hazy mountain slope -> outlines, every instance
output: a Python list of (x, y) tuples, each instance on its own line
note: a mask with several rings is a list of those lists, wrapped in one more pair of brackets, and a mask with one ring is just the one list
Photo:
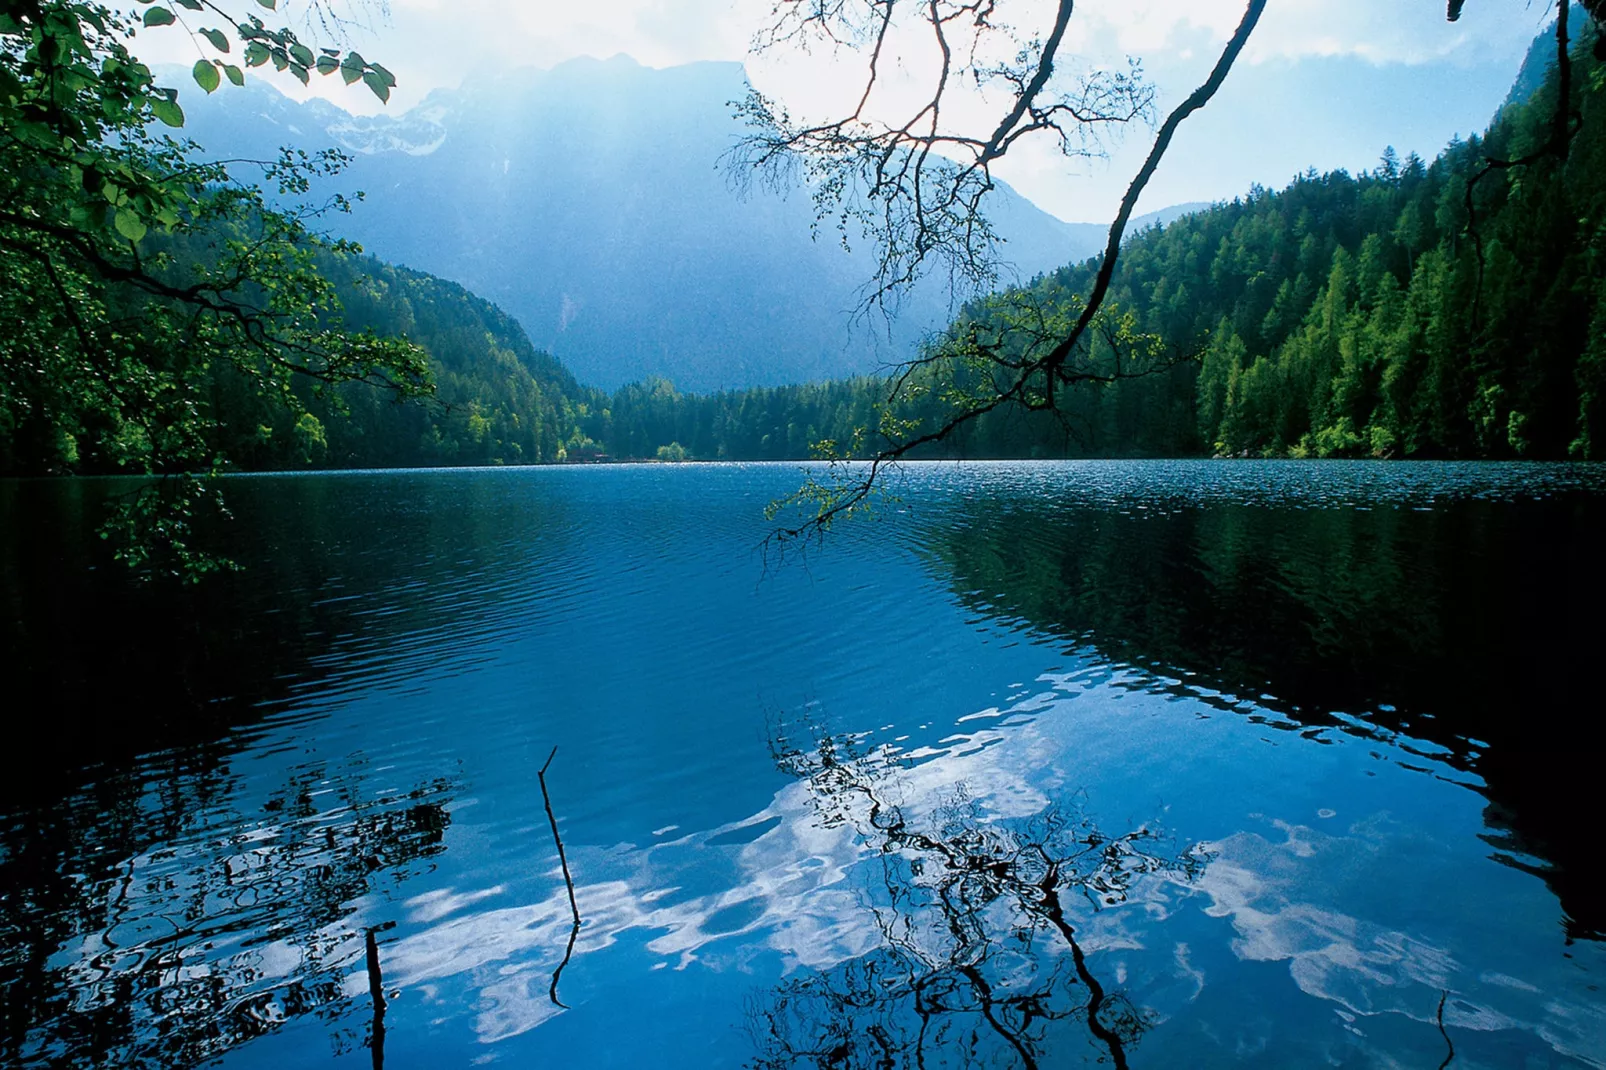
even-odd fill
[[(1556, 45), (1554, 33), (1555, 20), (1551, 18), (1531, 43), (1514, 82), (1503, 103), (1502, 108), (1527, 102), (1542, 86), (1556, 62)], [(1589, 23), (1589, 14), (1573, 2), (1569, 9), (1569, 25), (1572, 37), (1575, 41), (1586, 33)]]
[[(804, 192), (737, 194), (718, 162), (740, 130), (727, 105), (746, 90), (741, 65), (711, 62), (655, 71), (618, 58), (572, 61), (549, 71), (525, 71), (434, 94), (404, 115), (356, 118), (322, 101), (296, 104), (262, 84), (185, 103), (191, 118), (186, 132), (219, 156), (265, 156), (285, 142), (310, 149), (335, 144), (358, 156), (342, 187), (367, 191), (367, 200), (339, 227), (377, 256), (455, 280), (517, 316), (537, 345), (548, 349), (587, 383), (608, 387), (656, 374), (694, 390), (815, 380), (870, 371), (906, 356), (915, 339), (948, 323), (952, 309), (946, 288), (933, 282), (908, 297), (892, 330), (876, 322), (850, 327), (848, 314), (871, 266), (863, 252), (844, 253), (830, 230), (811, 240), (813, 205)], [(1062, 223), (1006, 188), (999, 191), (993, 210), (1017, 274), (1022, 279), (1090, 255), (1104, 244), (1103, 226)]]
[(299, 384), (297, 407), (263, 394), (225, 367), (212, 370), (208, 415), (216, 422), (211, 445), (236, 468), (262, 470), (308, 467), (375, 467), (532, 463), (565, 459), (568, 449), (588, 444), (580, 423), (589, 409), (601, 410), (607, 396), (580, 386), (559, 362), (535, 348), (515, 318), (455, 283), (369, 257), (322, 255), (320, 269), (342, 294), (344, 327), (411, 339), (426, 351), (437, 389), (434, 397), (400, 404), (389, 392), (363, 383), (349, 383), (323, 393)]

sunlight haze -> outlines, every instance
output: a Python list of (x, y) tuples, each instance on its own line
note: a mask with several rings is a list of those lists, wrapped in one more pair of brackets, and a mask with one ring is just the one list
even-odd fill
[[(1471, 6), (1457, 24), (1446, 23), (1442, 0), (1275, 1), (1216, 102), (1188, 124), (1139, 205), (1140, 213), (1188, 202), (1232, 199), (1256, 183), (1275, 187), (1308, 168), (1357, 170), (1372, 167), (1386, 145), (1431, 159), (1449, 139), (1482, 130), (1502, 102), (1529, 42), (1554, 11), (1549, 4), (1493, 0)], [(859, 68), (834, 67), (825, 55), (753, 56), (748, 49), (771, 4), (728, 0), (601, 0), (593, 4), (503, 3), (492, 0), (391, 0), (389, 17), (352, 30), (351, 43), (395, 71), (399, 84), (387, 110), (395, 115), (415, 105), (433, 89), (455, 87), (501, 70), (530, 66), (544, 69), (577, 57), (624, 54), (649, 67), (666, 67), (706, 60), (744, 61), (755, 84), (806, 115), (858, 85)], [(1164, 110), (1201, 81), (1242, 10), (1234, 0), (1119, 2), (1079, 4), (1070, 39), (1078, 55), (1093, 64), (1121, 64), (1128, 55), (1140, 60)], [(1136, 123), (1111, 145), (1108, 159), (1067, 160), (1048, 142), (1026, 143), (998, 168), (999, 175), (1044, 209), (1066, 221), (1107, 221), (1148, 146), (1152, 130)], [(315, 78), (311, 91), (349, 110), (370, 114), (384, 107), (365, 93)], [(142, 35), (142, 46), (154, 58), (182, 62), (195, 50), (181, 37), (166, 30)], [(299, 97), (310, 91), (265, 69), (250, 72)]]

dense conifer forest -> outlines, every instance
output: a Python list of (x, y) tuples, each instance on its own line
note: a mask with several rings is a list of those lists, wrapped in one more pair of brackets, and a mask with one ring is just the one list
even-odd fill
[(225, 372), (213, 378), (211, 395), (219, 450), (238, 466), (259, 470), (305, 467), (381, 467), (541, 463), (567, 460), (571, 449), (598, 453), (582, 429), (601, 395), (583, 388), (556, 359), (534, 347), (517, 321), (496, 306), (445, 280), (368, 258), (329, 255), (320, 264), (321, 270), (339, 286), (346, 325), (383, 336), (401, 336), (427, 351), (435, 392), (431, 398), (398, 402), (392, 394), (368, 384), (350, 383), (315, 393), (302, 383), (301, 415), (264, 397)]
[[(1110, 301), (1160, 344), (1134, 378), (1086, 387), (1063, 402), (1064, 416), (1003, 410), (982, 417), (927, 454), (982, 457), (1187, 455), (1562, 458), (1599, 459), (1606, 449), (1606, 73), (1581, 46), (1573, 63), (1575, 128), (1565, 153), (1540, 153), (1551, 134), (1558, 80), (1525, 75), (1486, 135), (1450, 145), (1433, 163), (1387, 151), (1376, 168), (1363, 174), (1306, 172), (1282, 190), (1253, 189), (1247, 196), (1136, 235), (1126, 244)], [(800, 457), (799, 440), (851, 441), (852, 428), (870, 425), (885, 384), (865, 381), (709, 398), (675, 397), (665, 385), (623, 391), (613, 399), (610, 445), (637, 456), (656, 443), (679, 440), (696, 456)], [(1097, 263), (1087, 261), (1035, 281), (1024, 297), (1049, 307), (1070, 305), (1090, 286)], [(929, 390), (897, 413), (929, 427), (943, 414), (941, 366), (921, 370)], [(993, 315), (991, 302), (966, 310), (971, 318)], [(1538, 154), (1521, 168), (1489, 164)]]
[[(1133, 235), (1123, 248), (1107, 308), (1151, 345), (1115, 382), (1086, 384), (1061, 400), (1061, 413), (990, 412), (920, 455), (969, 457), (1152, 456), (1599, 458), (1606, 453), (1606, 114), (1606, 68), (1591, 58), (1592, 27), (1577, 47), (1572, 74), (1574, 127), (1562, 151), (1545, 152), (1556, 112), (1557, 72), (1541, 79), (1549, 36), (1540, 39), (1508, 103), (1484, 136), (1452, 144), (1432, 163), (1386, 150), (1378, 167), (1360, 174), (1306, 172), (1279, 191), (1255, 187), (1246, 196)], [(207, 420), (215, 453), (241, 469), (546, 463), (604, 458), (789, 459), (809, 457), (823, 441), (840, 453), (866, 453), (889, 415), (917, 428), (941, 421), (960, 370), (940, 358), (917, 371), (913, 390), (889, 409), (886, 381), (877, 377), (709, 394), (682, 393), (662, 378), (628, 385), (611, 394), (584, 386), (496, 306), (433, 276), (339, 251), (321, 255), (318, 268), (337, 287), (346, 329), (411, 340), (427, 352), (436, 394), (407, 402), (368, 382), (299, 390), (299, 407), (279, 405), (222, 364), (210, 373)], [(968, 305), (948, 337), (1018, 301), (1051, 310), (1073, 308), (1098, 266), (1090, 260), (1039, 278), (1019, 291)], [(29, 469), (8, 442), (9, 468)], [(1490, 164), (1529, 157), (1522, 167)], [(1108, 345), (1095, 360), (1116, 360)]]

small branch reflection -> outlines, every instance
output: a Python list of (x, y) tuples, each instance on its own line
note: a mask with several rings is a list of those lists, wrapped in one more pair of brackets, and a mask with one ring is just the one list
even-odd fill
[(369, 928), (365, 933), (366, 955), (366, 964), (372, 1008), (372, 1018), (370, 1044), (373, 1070), (383, 1070), (385, 1029), (384, 1022), (386, 1003), (375, 928)]
[(1438, 1005), (1436, 1018), (1439, 1031), (1443, 1037), (1447, 1046), (1447, 1054), (1437, 1070), (1446, 1070), (1455, 1058), (1455, 1050), (1453, 1042), (1449, 1036), (1444, 1023), (1444, 1011), (1449, 993), (1447, 989), (1442, 991), (1440, 1000)]
[(558, 827), (547, 786), (546, 774), (559, 749), (555, 745), (548, 758), (538, 772), (538, 776), (546, 812), (557, 849), (573, 920), (563, 956), (553, 973), (549, 989), (549, 998), (554, 1005), (568, 1009), (558, 998), (558, 987), (561, 974), (571, 959), (582, 921), (578, 907), (573, 881), (567, 861), (565, 848)]
[[(354, 1007), (346, 982), (353, 966), (368, 952), (375, 1067), (382, 1061), (384, 1000), (373, 933), (356, 922), (359, 901), (382, 894), (443, 850), (454, 782), (437, 778), (403, 793), (370, 794), (359, 762), (346, 776), (319, 765), (301, 770), (254, 815), (208, 806), (212, 798), (183, 797), (120, 828), (97, 845), (107, 862), (67, 870), (54, 860), (79, 858), (84, 848), (71, 842), (50, 844), (56, 854), (33, 859), (31, 868), (3, 859), (11, 886), (40, 891), (0, 898), (0, 931), (7, 949), (0, 957), (0, 1004), (7, 1008), (0, 1037), (0, 1064), (165, 1067), (205, 1064), (301, 1015), (329, 1021), (337, 1051), (359, 1039), (337, 1024)], [(175, 847), (174, 823), (211, 823), (221, 831)], [(82, 956), (48, 954), (62, 947), (84, 947)]]
[(1067, 902), (1079, 898), (1094, 911), (1123, 902), (1138, 880), (1153, 874), (1191, 881), (1209, 859), (1198, 848), (1163, 854), (1160, 834), (1146, 827), (1111, 838), (1086, 818), (1054, 806), (1024, 821), (995, 817), (961, 783), (936, 807), (921, 815), (895, 800), (906, 784), (905, 769), (887, 750), (858, 753), (850, 740), (814, 733), (805, 750), (776, 728), (771, 731), (771, 751), (779, 768), (806, 781), (822, 825), (852, 828), (878, 857), (880, 866), (870, 905), (881, 940), (879, 948), (825, 971), (800, 974), (749, 1005), (747, 1025), (759, 1052), (750, 1064), (757, 1070), (803, 1067), (926, 1068), (929, 1059), (946, 1065), (1038, 1067), (1063, 1063), (1065, 1047), (1079, 1031), (1098, 1059), (1122, 1068), (1152, 1019), (1123, 992), (1107, 988), (1090, 968)]

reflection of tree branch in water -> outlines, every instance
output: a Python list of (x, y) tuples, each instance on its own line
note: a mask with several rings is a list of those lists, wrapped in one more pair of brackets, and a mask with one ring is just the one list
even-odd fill
[(1059, 878), (1057, 863), (1050, 862), (1039, 887), (1043, 899), (1044, 915), (1061, 935), (1070, 949), (1078, 975), (1088, 988), (1087, 1019), (1090, 1031), (1109, 1048), (1113, 1060), (1118, 1070), (1126, 1070), (1126, 1058), (1121, 1036), (1102, 1022), (1099, 1015), (1106, 999), (1103, 987), (1087, 966), (1084, 952), (1075, 938), (1073, 928), (1067, 920), (1058, 894)]
[(554, 971), (549, 989), (549, 997), (554, 1005), (568, 1009), (558, 998), (557, 991), (562, 971), (568, 964), (572, 955), (581, 924), (573, 882), (567, 862), (565, 849), (559, 831), (546, 784), (545, 775), (556, 755), (558, 748), (554, 746), (547, 760), (538, 772), (538, 776), (546, 812), (557, 849), (573, 918), (573, 922), (562, 959)]
[(385, 1032), (384, 1019), (386, 1007), (376, 934), (379, 929), (388, 928), (392, 922), (380, 927), (370, 927), (365, 933), (366, 965), (373, 1014), (370, 1043), (373, 1070), (382, 1070)]
[[(80, 958), (62, 957), (25, 974), (0, 955), (0, 1005), (21, 1010), (0, 1022), (0, 1065), (55, 1065), (70, 1051), (75, 1064), (166, 1067), (207, 1063), (301, 1015), (335, 1022), (353, 1007), (347, 977), (364, 950), (364, 931), (353, 924), (358, 902), (404, 880), (412, 868), (443, 851), (452, 781), (438, 778), (404, 792), (369, 793), (362, 775), (343, 776), (320, 765), (299, 772), (254, 815), (185, 800), (173, 808), (185, 820), (229, 831), (184, 840), (170, 827), (167, 812), (132, 812), (140, 818), (109, 831), (96, 827), (107, 861), (77, 862), (81, 870), (106, 876), (50, 885), (55, 909), (46, 915), (30, 906), (30, 894), (0, 898), (0, 934), (31, 962), (46, 962), (37, 950), (86, 943), (97, 950)], [(353, 1037), (342, 1028), (332, 1034), (338, 1047)], [(5, 878), (29, 876), (13, 868)]]
[(1437, 1011), (1437, 1026), (1447, 1045), (1447, 1054), (1437, 1070), (1445, 1070), (1455, 1058), (1455, 1050), (1444, 1024), (1444, 1009), (1449, 993), (1448, 989), (1442, 991)]
[(850, 743), (827, 736), (802, 751), (776, 732), (771, 751), (781, 769), (806, 780), (823, 825), (856, 830), (881, 859), (883, 880), (872, 909), (881, 937), (881, 947), (822, 973), (804, 975), (781, 985), (767, 1001), (750, 1009), (750, 1027), (759, 1050), (754, 1067), (924, 1067), (933, 1051), (970, 1065), (1040, 1066), (1054, 1025), (1082, 1019), (1102, 1055), (1120, 1068), (1150, 1021), (1123, 993), (1108, 993), (1090, 968), (1064, 903), (1066, 890), (1079, 892), (1095, 909), (1125, 901), (1135, 881), (1152, 873), (1192, 880), (1207, 859), (1195, 849), (1170, 857), (1154, 852), (1159, 836), (1146, 827), (1114, 838), (1054, 807), (1022, 822), (994, 819), (960, 784), (946, 802), (922, 817), (913, 817), (887, 796), (898, 784), (899, 765), (886, 750), (856, 755)]

